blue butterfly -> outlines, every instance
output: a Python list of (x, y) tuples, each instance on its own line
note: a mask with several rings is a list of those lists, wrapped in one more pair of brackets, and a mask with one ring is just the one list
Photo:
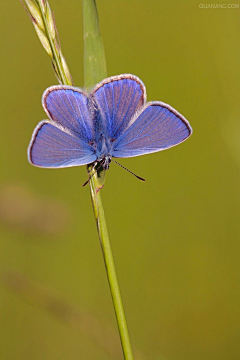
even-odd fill
[(146, 90), (144, 84), (138, 77), (128, 74), (124, 74), (108, 78), (97, 84), (89, 94), (76, 87), (61, 85), (49, 87), (44, 93), (42, 99), (42, 105), (50, 120), (43, 120), (38, 124), (33, 133), (28, 149), (28, 158), (30, 163), (38, 167), (51, 168), (59, 168), (84, 165), (93, 163), (93, 167), (97, 169), (101, 167), (104, 171), (108, 169), (112, 158), (127, 158), (152, 153), (170, 148), (186, 140), (192, 134), (192, 129), (189, 123), (182, 115), (169, 105), (159, 101), (150, 102), (146, 103)]

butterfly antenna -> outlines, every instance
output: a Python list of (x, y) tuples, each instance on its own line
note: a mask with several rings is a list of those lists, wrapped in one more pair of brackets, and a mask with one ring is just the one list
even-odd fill
[(116, 161), (112, 159), (110, 160), (112, 161), (127, 171), (133, 175), (137, 178), (142, 181), (145, 181), (145, 179), (137, 175), (122, 165)]

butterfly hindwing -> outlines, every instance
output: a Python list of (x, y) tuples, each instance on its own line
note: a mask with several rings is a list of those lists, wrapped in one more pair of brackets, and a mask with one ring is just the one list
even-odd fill
[(132, 120), (130, 125), (115, 142), (112, 156), (121, 158), (137, 156), (155, 152), (170, 148), (184, 141), (191, 135), (192, 131), (191, 127), (186, 119), (179, 113), (169, 105), (161, 102), (148, 102), (145, 107)]
[(96, 160), (96, 156), (90, 146), (85, 142), (80, 140), (72, 131), (57, 124), (52, 121), (41, 121), (34, 130), (28, 150), (28, 156), (30, 163), (36, 166), (50, 168), (55, 168), (75, 166), (88, 164)]

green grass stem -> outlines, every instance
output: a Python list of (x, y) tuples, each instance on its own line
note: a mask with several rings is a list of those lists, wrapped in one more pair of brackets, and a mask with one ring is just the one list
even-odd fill
[[(91, 195), (95, 218), (97, 226), (99, 238), (103, 254), (109, 284), (116, 316), (124, 356), (125, 360), (133, 360), (132, 350), (121, 296), (120, 290), (117, 277), (114, 260), (111, 248), (103, 206), (99, 189), (101, 186), (98, 179), (98, 175), (96, 173), (92, 178), (90, 182)], [(101, 80), (107, 77), (107, 72), (104, 48), (100, 33), (96, 3), (95, 0), (83, 0), (84, 37), (84, 75), (85, 87), (89, 89), (90, 88)]]

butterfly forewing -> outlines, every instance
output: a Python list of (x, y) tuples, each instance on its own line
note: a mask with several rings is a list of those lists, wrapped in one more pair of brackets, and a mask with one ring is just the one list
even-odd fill
[(76, 132), (81, 139), (87, 141), (93, 140), (94, 136), (94, 130), (92, 121), (90, 117), (88, 105), (88, 99), (86, 95), (79, 89), (73, 87), (60, 85), (48, 88), (43, 95), (43, 99), (42, 100), (44, 109), (50, 118), (51, 119), (59, 124), (64, 127), (71, 129), (71, 131)]
[(109, 78), (100, 83), (93, 91), (90, 96), (94, 98), (100, 111), (102, 124), (107, 128), (107, 134), (110, 138), (115, 139), (119, 137), (128, 126), (131, 119), (134, 115), (145, 103), (146, 93), (144, 84), (135, 76), (126, 74)]

